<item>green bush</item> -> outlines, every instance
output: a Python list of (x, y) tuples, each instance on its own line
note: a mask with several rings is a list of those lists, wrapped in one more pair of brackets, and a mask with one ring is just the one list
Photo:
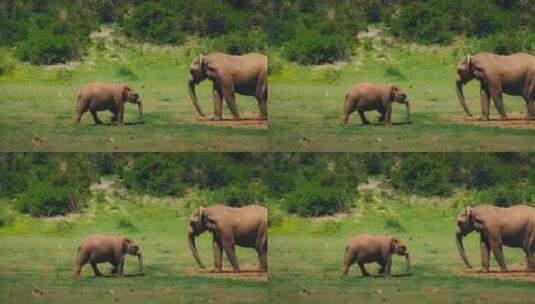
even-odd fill
[(85, 204), (85, 199), (81, 193), (75, 188), (63, 186), (56, 186), (46, 183), (40, 182), (36, 182), (31, 184), (29, 188), (18, 197), (16, 201), (16, 207), (19, 212), (39, 217), (44, 216), (51, 216), (64, 215), (70, 212), (78, 212)]
[(20, 60), (32, 63), (33, 64), (47, 64), (47, 65), (67, 62), (70, 59), (72, 59), (71, 47), (68, 36), (58, 36), (45, 31), (35, 31), (30, 34), (27, 40), (23, 41), (19, 46), (16, 53)]
[(220, 37), (215, 39), (213, 48), (220, 51), (225, 52), (229, 54), (238, 55), (244, 54), (252, 52), (264, 52), (267, 48), (267, 44), (266, 37), (263, 33), (255, 32), (249, 32), (247, 33), (231, 33)]
[(535, 50), (535, 34), (531, 33), (515, 32), (503, 32), (488, 37), (484, 39), (480, 40), (479, 48), (484, 51), (495, 53), (503, 55), (507, 55), (519, 52), (531, 52)]
[(268, 190), (263, 184), (256, 182), (251, 183), (234, 183), (222, 188), (213, 191), (211, 196), (211, 200), (215, 202), (220, 202), (232, 206), (239, 207), (255, 203), (261, 203), (265, 202)]
[(334, 214), (338, 212), (343, 212), (348, 210), (351, 206), (351, 201), (345, 189), (341, 188), (323, 186), (317, 183), (308, 181), (300, 181), (295, 190), (289, 193), (284, 199), (283, 206), (287, 212), (307, 217), (314, 217)]
[(397, 219), (392, 217), (388, 217), (386, 220), (384, 225), (385, 229), (396, 232), (401, 232), (405, 231), (404, 227), (402, 225)]
[(449, 182), (453, 172), (453, 168), (443, 158), (421, 153), (417, 154), (411, 154), (403, 159), (400, 166), (391, 172), (391, 177), (393, 185), (397, 188), (406, 192), (429, 196), (436, 195), (450, 195), (454, 186)]
[(434, 7), (428, 2), (413, 2), (401, 7), (400, 13), (392, 18), (390, 25), (394, 34), (404, 39), (411, 41), (415, 41), (423, 43), (449, 43), (452, 39), (452, 34), (449, 28), (451, 21), (450, 15), (446, 12)]
[(10, 72), (14, 69), (15, 65), (5, 54), (1, 53), (0, 54), (0, 76), (6, 74)]
[(143, 154), (137, 158), (132, 167), (124, 170), (122, 174), (123, 181), (128, 188), (140, 193), (144, 193), (159, 196), (171, 195), (180, 197), (185, 194), (186, 188), (182, 179), (185, 172), (185, 169), (179, 161), (170, 157), (163, 157), (158, 154)]
[(117, 76), (130, 81), (135, 81), (139, 78), (137, 76), (129, 67), (125, 66), (120, 66), (117, 70)]
[(117, 223), (117, 228), (120, 230), (122, 230), (130, 232), (137, 232), (138, 230), (138, 229), (131, 221), (131, 220), (126, 217), (120, 217)]
[(342, 73), (341, 70), (333, 68), (328, 68), (323, 70), (322, 71), (322, 79), (326, 81), (327, 82), (335, 82), (339, 80), (341, 76)]
[(284, 51), (284, 55), (288, 60), (307, 65), (315, 65), (328, 63), (349, 58), (351, 51), (351, 47), (345, 38), (334, 34), (328, 35), (321, 35), (310, 31), (309, 33), (304, 33), (288, 43)]
[(405, 80), (405, 77), (401, 71), (397, 67), (390, 65), (386, 67), (385, 72), (385, 76), (390, 78), (396, 80), (400, 81)]
[(180, 44), (183, 42), (183, 37), (180, 30), (180, 16), (179, 16), (159, 3), (147, 2), (140, 5), (136, 6), (131, 16), (125, 21), (125, 29), (127, 34), (139, 39), (161, 44), (163, 43)]

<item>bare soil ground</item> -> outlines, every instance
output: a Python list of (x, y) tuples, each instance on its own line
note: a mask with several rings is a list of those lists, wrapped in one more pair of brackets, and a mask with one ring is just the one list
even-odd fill
[(244, 112), (240, 114), (242, 120), (233, 120), (232, 118), (224, 117), (222, 121), (211, 121), (209, 117), (194, 117), (186, 118), (185, 122), (192, 124), (196, 124), (203, 125), (221, 127), (243, 128), (260, 129), (268, 130), (268, 120), (258, 120), (256, 117), (259, 115), (255, 112)]
[(498, 118), (493, 117), (488, 121), (480, 121), (475, 117), (468, 117), (464, 116), (457, 119), (456, 122), (462, 124), (469, 124), (478, 126), (489, 127), (511, 128), (528, 129), (535, 129), (535, 120), (526, 120), (526, 113), (516, 112), (508, 113), (510, 119), (506, 121), (499, 120)]
[(258, 265), (254, 264), (247, 264), (245, 265), (240, 265), (241, 272), (234, 272), (225, 268), (221, 273), (214, 273), (209, 269), (192, 269), (187, 273), (196, 276), (215, 278), (238, 280), (257, 281), (268, 282), (268, 272), (258, 272)]
[(508, 272), (504, 273), (497, 269), (491, 269), (489, 273), (479, 273), (476, 269), (459, 271), (460, 276), (461, 275), (479, 278), (491, 279), (510, 280), (519, 280), (526, 281), (535, 282), (535, 272), (527, 272), (525, 264), (509, 264), (507, 266), (509, 270)]

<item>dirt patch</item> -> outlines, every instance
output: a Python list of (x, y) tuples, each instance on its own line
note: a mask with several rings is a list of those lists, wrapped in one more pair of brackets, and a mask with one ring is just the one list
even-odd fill
[(191, 275), (212, 278), (230, 279), (235, 280), (257, 281), (268, 282), (268, 272), (258, 272), (258, 265), (252, 264), (248, 264), (240, 266), (241, 272), (233, 272), (225, 269), (220, 273), (214, 273), (207, 269), (193, 269), (187, 272)]
[(523, 129), (535, 129), (535, 120), (526, 120), (526, 113), (517, 112), (508, 113), (509, 120), (505, 121), (500, 120), (496, 118), (491, 117), (490, 121), (480, 121), (475, 117), (466, 117), (466, 116), (456, 119), (456, 122), (462, 124), (467, 124), (486, 127), (514, 128)]
[(504, 273), (499, 271), (499, 269), (491, 269), (489, 273), (480, 273), (475, 270), (463, 270), (459, 272), (460, 275), (473, 277), (487, 279), (513, 280), (519, 280), (526, 281), (535, 282), (535, 272), (527, 272), (525, 264), (508, 264), (508, 272)]
[(260, 129), (268, 129), (268, 120), (257, 120), (258, 113), (254, 112), (244, 112), (240, 115), (242, 120), (234, 120), (224, 116), (222, 121), (211, 121), (209, 117), (191, 117), (184, 120), (186, 123), (203, 125), (221, 127), (241, 128)]

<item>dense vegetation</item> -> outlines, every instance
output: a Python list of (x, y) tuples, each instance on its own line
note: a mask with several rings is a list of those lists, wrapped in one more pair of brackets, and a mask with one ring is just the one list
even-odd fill
[(1, 45), (16, 46), (16, 56), (22, 60), (37, 64), (51, 64), (80, 58), (90, 45), (89, 33), (93, 30), (97, 30), (101, 24), (115, 24), (127, 35), (137, 40), (160, 44), (181, 44), (193, 37), (206, 37), (209, 42), (207, 48), (236, 54), (252, 51), (265, 51), (268, 45), (288, 60), (304, 64), (321, 64), (349, 58), (358, 43), (357, 34), (372, 24), (386, 26), (392, 34), (403, 40), (427, 44), (432, 43), (449, 44), (458, 36), (476, 37), (478, 49), (504, 53), (533, 49), (535, 37), (532, 33), (535, 28), (535, 0), (442, 0), (420, 1), (352, 0), (337, 1), (323, 0), (258, 0), (252, 1), (230, 0), (201, 0), (197, 1), (173, 0), (148, 1), (142, 0), (105, 0), (67, 1), (63, 0), (43, 1), (9, 0), (0, 2), (0, 41)]
[(12, 200), (18, 211), (36, 216), (50, 216), (81, 210), (90, 194), (89, 186), (101, 177), (115, 176), (129, 189), (140, 194), (159, 196), (186, 197), (192, 207), (220, 202), (235, 206), (256, 202), (290, 213), (306, 216), (319, 216), (343, 212), (353, 207), (358, 196), (357, 186), (371, 177), (382, 178), (403, 193), (420, 195), (450, 197), (456, 190), (467, 190), (473, 193), (471, 204), (485, 202), (505, 206), (521, 203), (535, 202), (535, 172), (529, 169), (535, 165), (535, 156), (531, 154), (310, 154), (256, 154), (242, 153), (220, 154), (176, 154), (3, 154), (0, 164), (0, 196)]

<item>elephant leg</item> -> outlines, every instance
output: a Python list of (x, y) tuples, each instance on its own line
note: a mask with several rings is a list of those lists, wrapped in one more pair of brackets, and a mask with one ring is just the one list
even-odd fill
[(256, 98), (258, 103), (259, 109), (259, 115), (258, 119), (261, 120), (267, 120), (268, 118), (267, 97), (267, 84), (263, 85), (259, 93), (258, 92)]
[(112, 266), (111, 274), (115, 275), (116, 273), (117, 275), (118, 269), (118, 264), (115, 262), (110, 262), (110, 263)]
[(384, 267), (384, 274), (387, 278), (388, 277), (391, 275), (392, 257), (390, 255), (386, 260)]
[(488, 88), (483, 84), (481, 84), (480, 91), (480, 98), (481, 108), (482, 114), (479, 120), (482, 121), (488, 121), (490, 118), (490, 96)]
[(223, 247), (220, 240), (218, 239), (214, 236), (213, 243), (213, 252), (214, 268), (212, 272), (218, 273), (222, 272), (222, 254)]
[(370, 275), (368, 271), (366, 269), (363, 262), (359, 262), (357, 263), (363, 277), (369, 277)]
[(113, 123), (117, 122), (118, 118), (118, 111), (116, 110), (110, 110), (110, 111), (112, 114), (111, 123)]
[(97, 117), (97, 112), (94, 110), (92, 110), (90, 111), (93, 117), (94, 121), (96, 125), (100, 125), (104, 123), (99, 119), (98, 115)]
[(387, 108), (386, 106), (385, 120), (384, 118), (385, 125), (391, 125), (392, 121), (392, 103), (388, 103)]
[(525, 248), (524, 250), (526, 258), (527, 271), (535, 271), (535, 267), (534, 252), (529, 249), (531, 248)]
[(225, 237), (222, 240), (222, 242), (223, 248), (235, 272), (239, 272), (240, 270), (235, 251), (235, 246), (233, 238)]
[(526, 115), (526, 119), (529, 120), (535, 119), (535, 100), (531, 100), (531, 99), (529, 96), (525, 95), (523, 96), (526, 106), (526, 110), (527, 114)]
[(81, 122), (82, 115), (87, 111), (77, 111), (74, 122), (75, 122), (76, 125), (79, 125)]
[(235, 99), (235, 93), (232, 91), (228, 90), (224, 90), (223, 93), (224, 98), (230, 111), (232, 115), (234, 120), (239, 120), (241, 119), (238, 111)]
[(96, 263), (94, 262), (92, 262), (90, 263), (94, 273), (96, 277), (101, 277), (102, 275), (102, 274), (99, 270)]
[(124, 272), (124, 268), (125, 260), (124, 255), (120, 255), (122, 256), (117, 257), (117, 273), (119, 276), (123, 276)]
[(223, 102), (222, 94), (220, 90), (214, 86), (213, 91), (213, 100), (214, 114), (211, 120), (215, 121), (219, 121), (222, 120)]
[(380, 115), (378, 119), (379, 124), (380, 123), (384, 123), (385, 122), (385, 118), (386, 112), (384, 109), (379, 109), (376, 111), (378, 111)]
[(496, 108), (500, 116), (501, 120), (508, 120), (508, 118), (503, 101), (503, 95), (501, 91), (502, 90), (492, 89), (491, 88), (490, 92)]
[(484, 238), (482, 235), (480, 242), (481, 264), (482, 268), (478, 271), (484, 273), (485, 273), (489, 272), (490, 258), (490, 248), (488, 243)]
[(125, 108), (124, 103), (121, 103), (118, 109), (117, 120), (117, 121), (120, 126), (124, 125), (124, 114)]
[(361, 119), (363, 125), (369, 125), (370, 123), (367, 119), (364, 113), (364, 111), (360, 110), (358, 110), (359, 115)]
[(490, 241), (490, 245), (496, 259), (500, 267), (502, 272), (506, 272), (507, 270), (506, 264), (505, 261), (503, 254), (503, 247), (501, 241), (497, 240), (498, 239), (494, 239)]

